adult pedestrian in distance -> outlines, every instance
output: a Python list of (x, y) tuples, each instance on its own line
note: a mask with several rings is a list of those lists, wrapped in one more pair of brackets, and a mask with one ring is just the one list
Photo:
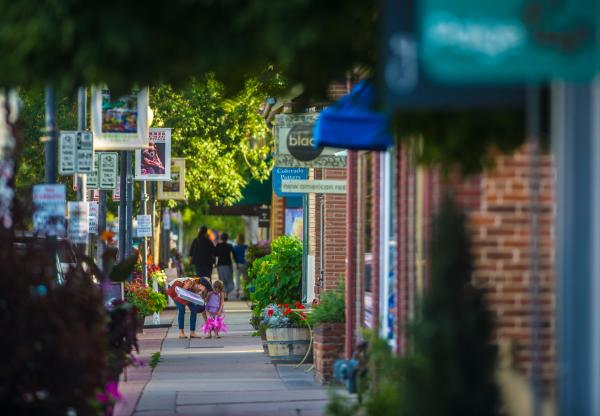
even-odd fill
[(225, 300), (228, 300), (229, 293), (234, 290), (233, 275), (233, 267), (234, 253), (232, 245), (228, 241), (229, 236), (226, 232), (221, 235), (221, 241), (216, 245), (217, 267), (219, 278), (223, 283), (225, 287)]
[(193, 240), (190, 251), (191, 262), (194, 266), (197, 276), (211, 278), (213, 266), (215, 262), (215, 254), (216, 256), (215, 246), (208, 236), (208, 230), (206, 226), (202, 226), (199, 231), (197, 237)]
[(239, 234), (236, 239), (236, 243), (233, 247), (235, 263), (236, 263), (234, 271), (235, 283), (235, 288), (237, 293), (237, 297), (239, 300), (241, 291), (241, 286), (247, 277), (246, 252), (248, 247), (245, 243), (245, 238), (244, 234)]

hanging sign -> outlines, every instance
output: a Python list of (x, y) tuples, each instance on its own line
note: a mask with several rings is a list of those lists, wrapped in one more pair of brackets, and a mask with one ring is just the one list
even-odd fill
[(137, 223), (137, 237), (152, 237), (152, 230), (151, 215), (136, 215)]
[(171, 169), (170, 173), (171, 177), (171, 181), (158, 182), (158, 191), (157, 200), (185, 200), (185, 158), (171, 158)]
[(94, 189), (92, 192), (92, 200), (95, 202), (99, 202), (99, 199), (100, 193), (98, 189)]
[(600, 9), (596, 0), (568, 0), (548, 1), (514, 0), (492, 1), (470, 0), (424, 0), (419, 2), (420, 11), (421, 42), (420, 53), (426, 69), (439, 80), (446, 82), (484, 83), (489, 82), (544, 82), (558, 79), (580, 81), (589, 81), (595, 76), (598, 65), (598, 30)]
[(88, 202), (89, 206), (89, 234), (98, 234), (98, 223), (99, 207), (98, 202)]
[(97, 190), (98, 188), (99, 176), (99, 154), (96, 154), (96, 156), (94, 159), (93, 166), (94, 166), (93, 170), (86, 175), (86, 181), (87, 189), (92, 190)]
[(72, 175), (76, 173), (77, 140), (77, 131), (61, 131), (59, 137), (58, 149), (59, 153), (59, 175)]
[(317, 114), (297, 115), (283, 114), (275, 115), (275, 122), (274, 129), (276, 140), (275, 166), (281, 167), (346, 168), (346, 156), (339, 155), (341, 149), (326, 147), (316, 147), (314, 141), (313, 132)]
[(99, 162), (98, 164), (99, 168), (99, 188), (106, 190), (114, 190), (117, 186), (117, 176), (118, 156), (118, 152), (98, 152)]
[(77, 138), (76, 169), (78, 173), (84, 173), (86, 174), (92, 172), (94, 167), (94, 155), (93, 136), (91, 132), (87, 131), (77, 131)]
[(66, 192), (66, 186), (61, 184), (51, 185), (43, 184), (41, 185), (34, 185), (33, 190), (33, 206), (34, 208), (33, 221), (35, 233), (42, 236), (64, 236), (66, 231), (65, 224)]
[(96, 149), (109, 150), (131, 150), (147, 146), (148, 140), (148, 115), (149, 95), (148, 88), (144, 88), (138, 91), (134, 91), (130, 94), (116, 97), (111, 95), (110, 90), (92, 86), (92, 129), (94, 136)]
[(308, 193), (322, 193), (345, 194), (347, 182), (344, 180), (282, 180), (282, 192)]
[(272, 173), (272, 178), (273, 190), (277, 196), (282, 197), (296, 197), (304, 195), (300, 193), (286, 193), (282, 191), (281, 186), (283, 180), (288, 180), (293, 179), (304, 180), (308, 179), (308, 168), (290, 168), (274, 167)]
[(89, 202), (73, 201), (69, 201), (68, 204), (69, 217), (68, 236), (72, 243), (77, 244), (86, 244), (89, 232)]
[(149, 131), (149, 142), (147, 147), (140, 149), (136, 149), (135, 170), (135, 180), (161, 181), (171, 181), (170, 171), (171, 161), (171, 128), (151, 128)]

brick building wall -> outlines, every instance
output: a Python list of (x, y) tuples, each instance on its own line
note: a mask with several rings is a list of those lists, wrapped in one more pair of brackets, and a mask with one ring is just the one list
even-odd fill
[[(486, 290), (489, 306), (495, 314), (497, 322), (495, 338), (499, 342), (507, 341), (515, 343), (517, 365), (529, 375), (531, 368), (531, 329), (529, 315), (531, 298), (530, 293), (530, 191), (530, 149), (526, 145), (512, 156), (499, 156), (494, 170), (481, 177), (481, 209), (472, 211), (469, 217), (475, 262), (475, 281)], [(554, 283), (554, 219), (555, 215), (554, 194), (554, 172), (551, 155), (546, 154), (541, 157), (540, 220), (540, 231), (541, 237), (540, 254), (541, 314), (542, 377), (549, 387), (554, 377), (555, 339), (555, 329), (554, 312), (555, 308)]]
[[(324, 250), (323, 279), (322, 286), (314, 288), (316, 293), (320, 290), (328, 290), (336, 288), (340, 279), (344, 278), (346, 267), (346, 196), (343, 194), (326, 194), (321, 197), (324, 205), (324, 236), (319, 236), (320, 220), (320, 200), (321, 196), (317, 194), (315, 208), (315, 226), (316, 230), (315, 249), (315, 274), (317, 283), (320, 275), (320, 237), (324, 239)], [(320, 169), (315, 172), (315, 179), (346, 179), (346, 169)]]

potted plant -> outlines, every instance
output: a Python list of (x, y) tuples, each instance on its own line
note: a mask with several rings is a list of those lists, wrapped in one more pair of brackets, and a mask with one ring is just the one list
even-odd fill
[(132, 282), (125, 283), (125, 293), (127, 301), (135, 307), (140, 324), (139, 328), (143, 328), (143, 324), (145, 317), (155, 313), (160, 312), (166, 308), (167, 304), (167, 300), (165, 295), (159, 292), (155, 292), (152, 288), (144, 284), (142, 280), (138, 278), (133, 280)]
[(266, 329), (266, 341), (268, 349), (268, 353), (273, 363), (295, 363), (306, 361), (310, 352), (311, 342), (311, 336), (303, 306), (300, 302), (295, 302), (293, 310), (289, 304), (270, 304), (264, 310), (262, 315), (263, 319), (262, 322)]
[(343, 356), (345, 337), (345, 298), (344, 285), (340, 284), (336, 289), (325, 292), (320, 295), (319, 303), (314, 306), (310, 317), (310, 321), (314, 329), (314, 349), (315, 377), (320, 384), (331, 380), (335, 360)]

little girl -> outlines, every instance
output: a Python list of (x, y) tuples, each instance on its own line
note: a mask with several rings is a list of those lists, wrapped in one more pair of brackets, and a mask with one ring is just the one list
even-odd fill
[(206, 313), (208, 314), (208, 318), (203, 328), (204, 332), (208, 334), (207, 338), (212, 338), (212, 333), (214, 332), (216, 337), (220, 338), (219, 332), (227, 332), (227, 325), (223, 322), (224, 294), (223, 295), (224, 285), (220, 279), (213, 283), (213, 290), (208, 294), (206, 304)]

